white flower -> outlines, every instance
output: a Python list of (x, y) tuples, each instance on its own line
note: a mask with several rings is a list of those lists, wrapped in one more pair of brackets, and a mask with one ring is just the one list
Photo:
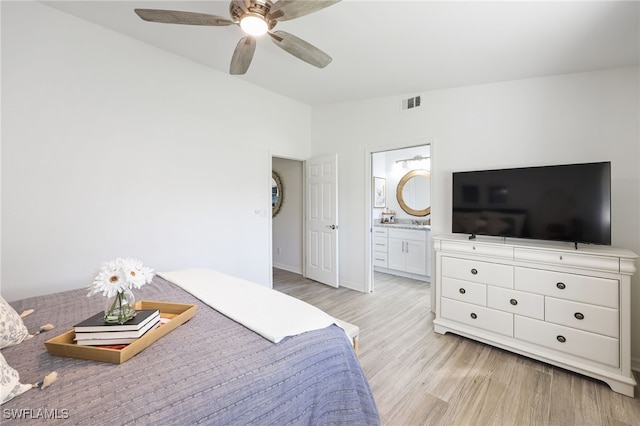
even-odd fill
[(102, 263), (99, 268), (94, 277), (93, 282), (89, 287), (88, 297), (101, 292), (105, 297), (112, 297), (119, 293), (123, 292), (134, 287), (139, 288), (143, 285), (151, 282), (154, 274), (152, 269), (143, 266), (140, 260), (128, 258), (118, 258), (114, 260)]
[(122, 259), (122, 269), (124, 272), (124, 278), (129, 286), (129, 288), (135, 287), (139, 289), (143, 284), (150, 283), (153, 277), (153, 273), (152, 269), (143, 266), (141, 261), (134, 259), (126, 258), (128, 259)]

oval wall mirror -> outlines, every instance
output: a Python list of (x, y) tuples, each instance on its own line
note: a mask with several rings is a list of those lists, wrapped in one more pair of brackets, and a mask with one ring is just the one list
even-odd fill
[(280, 209), (282, 204), (283, 198), (283, 190), (282, 183), (280, 177), (276, 172), (272, 171), (272, 217), (276, 216)]
[(430, 172), (426, 170), (412, 170), (402, 177), (397, 187), (396, 196), (401, 208), (407, 213), (414, 216), (427, 216), (430, 212)]

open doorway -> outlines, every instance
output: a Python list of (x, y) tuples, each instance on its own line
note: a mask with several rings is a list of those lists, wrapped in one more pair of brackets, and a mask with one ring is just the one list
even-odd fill
[[(274, 215), (272, 211), (272, 267), (303, 275), (303, 204), (304, 200), (303, 179), (304, 161), (272, 157), (272, 172), (276, 175), (280, 185), (279, 199), (272, 201), (272, 208), (277, 202), (280, 208)], [(277, 184), (273, 178), (272, 186)]]
[(403, 282), (407, 281), (414, 285), (430, 285), (431, 277), (431, 177), (431, 144), (425, 144), (416, 146), (371, 152), (371, 174), (372, 190), (370, 211), (371, 217), (371, 291), (374, 291), (376, 280)]
[[(271, 239), (271, 267), (295, 273), (331, 287), (339, 287), (338, 266), (338, 220), (337, 201), (338, 197), (337, 180), (337, 154), (332, 154), (311, 158), (303, 161), (272, 156), (271, 161), (272, 176), (271, 181), (272, 204)], [(273, 270), (271, 280), (273, 285)]]

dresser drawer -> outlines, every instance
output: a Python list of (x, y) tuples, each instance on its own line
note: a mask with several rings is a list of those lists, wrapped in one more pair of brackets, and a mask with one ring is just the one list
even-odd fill
[(383, 227), (373, 227), (373, 234), (374, 238), (377, 237), (382, 237), (386, 238), (388, 234), (388, 229)]
[(591, 332), (606, 335), (615, 338), (619, 338), (619, 312), (615, 309), (603, 307), (548, 297), (546, 299), (545, 321), (551, 322)]
[(564, 273), (520, 267), (515, 267), (515, 289), (541, 294), (553, 297), (614, 308), (618, 308), (619, 303), (618, 280)]
[(374, 239), (373, 247), (374, 251), (387, 252), (388, 250), (388, 241), (387, 237), (377, 237), (377, 235)]
[(513, 315), (479, 306), (445, 298), (441, 298), (441, 317), (492, 332), (512, 337), (513, 335)]
[(513, 288), (513, 266), (481, 261), (462, 259), (445, 256), (441, 258), (442, 266), (442, 276), (464, 280), (478, 283), (489, 284), (502, 287)]
[(620, 268), (620, 261), (618, 257), (599, 256), (577, 253), (543, 250), (539, 250), (520, 248), (515, 248), (514, 255), (515, 260), (529, 261), (547, 264), (551, 264), (593, 269), (603, 270), (615, 272), (619, 272)]
[(543, 320), (545, 311), (544, 296), (540, 295), (496, 287), (489, 286), (487, 290), (487, 307), (516, 314), (538, 319)]
[(486, 306), (487, 290), (487, 285), (475, 283), (467, 281), (464, 281), (452, 278), (444, 277), (442, 280), (442, 296), (448, 298), (466, 302), (482, 306)]
[(441, 250), (449, 252), (454, 252), (484, 256), (497, 257), (512, 260), (513, 258), (513, 247), (495, 244), (486, 244), (471, 242), (449, 241), (442, 241), (441, 246)]
[(387, 268), (388, 266), (388, 254), (385, 252), (374, 252), (373, 255), (373, 262), (374, 266), (382, 267)]
[(576, 356), (619, 368), (619, 343), (618, 339), (591, 333), (580, 330), (523, 317), (515, 316), (514, 321), (514, 332), (517, 339), (539, 345)]

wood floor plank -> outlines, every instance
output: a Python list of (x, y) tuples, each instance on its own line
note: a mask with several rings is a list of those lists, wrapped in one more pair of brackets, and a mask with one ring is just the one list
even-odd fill
[[(505, 394), (507, 386), (503, 383), (493, 379), (495, 363), (498, 357), (494, 356), (496, 352), (485, 348), (480, 354), (466, 378), (459, 391), (449, 402), (449, 409), (443, 419), (446, 424), (490, 424), (495, 417), (498, 404)], [(464, 404), (459, 403), (464, 400)]]
[(576, 413), (572, 410), (566, 408), (574, 405), (574, 392), (572, 388), (573, 380), (572, 382), (573, 375), (570, 373), (559, 370), (552, 378), (552, 385), (550, 397), (550, 407), (548, 419), (549, 425), (555, 426), (570, 425), (577, 424)]
[(375, 273), (375, 292), (368, 294), (342, 288), (332, 288), (283, 270), (274, 269), (274, 288), (312, 304), (332, 315), (360, 327), (359, 360), (368, 379), (379, 409), (383, 425), (395, 426), (434, 425), (458, 426), (479, 425), (517, 426), (522, 425), (586, 426), (597, 425), (640, 425), (640, 400), (615, 393), (604, 383), (543, 363), (452, 334), (440, 335), (433, 331), (429, 284), (386, 274)]

